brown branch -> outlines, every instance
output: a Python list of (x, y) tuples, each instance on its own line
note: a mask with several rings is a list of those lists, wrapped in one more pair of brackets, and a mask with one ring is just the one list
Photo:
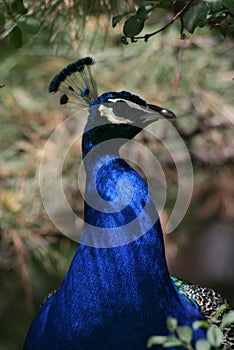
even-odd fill
[(149, 34), (145, 34), (144, 36), (132, 37), (131, 39), (132, 41), (140, 39), (144, 39), (146, 43), (150, 37), (155, 35), (166, 29), (176, 21), (191, 5), (194, 1), (195, 0), (191, 0), (187, 3), (186, 3), (184, 7), (178, 12), (176, 14), (171, 20), (170, 22), (169, 22), (161, 28), (154, 32)]

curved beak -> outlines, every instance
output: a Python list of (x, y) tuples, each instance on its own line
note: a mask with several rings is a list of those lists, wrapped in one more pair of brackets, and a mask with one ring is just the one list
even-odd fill
[[(162, 116), (162, 120), (163, 118), (168, 119), (176, 119), (176, 115), (171, 111), (167, 109), (163, 108), (160, 107), (152, 104), (147, 104), (148, 109), (153, 111), (156, 112)], [(160, 116), (158, 116), (157, 119), (160, 119)], [(153, 112), (152, 113), (153, 115)]]

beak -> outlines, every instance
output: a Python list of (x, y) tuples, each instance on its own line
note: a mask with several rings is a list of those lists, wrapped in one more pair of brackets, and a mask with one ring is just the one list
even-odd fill
[(157, 112), (157, 114), (159, 114), (163, 117), (158, 116), (157, 120), (158, 119), (164, 119), (162, 118), (169, 119), (176, 119), (176, 115), (171, 111), (167, 109), (163, 108), (160, 107), (155, 105), (149, 104), (147, 104), (148, 109), (149, 111), (151, 110), (155, 112)]

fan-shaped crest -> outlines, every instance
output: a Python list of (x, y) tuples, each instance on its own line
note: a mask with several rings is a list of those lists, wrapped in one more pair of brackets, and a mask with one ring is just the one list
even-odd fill
[(55, 93), (60, 90), (63, 93), (60, 99), (60, 104), (64, 105), (65, 104), (69, 103), (85, 107), (89, 106), (90, 103), (98, 98), (96, 84), (92, 76), (90, 66), (95, 63), (94, 59), (90, 57), (86, 57), (68, 65), (59, 72), (52, 80), (49, 86), (49, 93)]

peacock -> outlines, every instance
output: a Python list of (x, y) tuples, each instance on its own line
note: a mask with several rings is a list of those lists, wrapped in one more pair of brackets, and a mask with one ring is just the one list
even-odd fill
[[(96, 84), (92, 76), (91, 67), (94, 63), (94, 58), (86, 57), (66, 66), (51, 82), (49, 88), (50, 93), (62, 92), (60, 104), (88, 108), (89, 113), (82, 139), (82, 153), (86, 174), (84, 210), (84, 224), (80, 243), (69, 269), (60, 287), (42, 304), (31, 325), (24, 344), (24, 350), (146, 350), (149, 337), (156, 335), (170, 335), (167, 325), (168, 316), (176, 318), (179, 324), (191, 326), (194, 321), (208, 319), (217, 306), (215, 302), (211, 305), (212, 313), (206, 314), (206, 298), (210, 297), (206, 290), (202, 296), (201, 290), (190, 284), (171, 277), (167, 268), (162, 231), (155, 202), (146, 183), (136, 170), (120, 156), (119, 150), (122, 145), (135, 136), (148, 125), (162, 118), (175, 119), (174, 113), (167, 109), (148, 103), (136, 95), (126, 91), (116, 92), (108, 92), (98, 96)], [(198, 338), (206, 338), (206, 328), (198, 328), (193, 335), (193, 346)], [(152, 349), (163, 349), (159, 344)], [(183, 349), (173, 346), (169, 349)], [(220, 296), (215, 295), (215, 301)], [(226, 347), (231, 349), (232, 344)]]

